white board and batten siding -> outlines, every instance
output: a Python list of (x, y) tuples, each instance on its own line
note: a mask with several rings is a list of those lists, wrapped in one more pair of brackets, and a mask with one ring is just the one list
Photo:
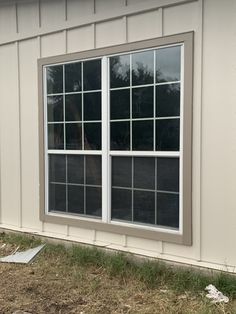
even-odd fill
[[(234, 31), (236, 27), (236, 4), (234, 0), (228, 0), (227, 5), (221, 0), (55, 0), (24, 0), (12, 1), (0, 1), (0, 187), (0, 227), (14, 230), (35, 232), (42, 235), (77, 241), (164, 259), (196, 265), (235, 271), (236, 259), (235, 241), (236, 235), (236, 200), (235, 195), (236, 161), (236, 115), (235, 98), (236, 66), (235, 61), (236, 47)], [(193, 246), (185, 246), (86, 229), (46, 223), (39, 221), (39, 162), (38, 139), (38, 101), (37, 58), (52, 56), (169, 35), (189, 31), (194, 31), (193, 135)]]

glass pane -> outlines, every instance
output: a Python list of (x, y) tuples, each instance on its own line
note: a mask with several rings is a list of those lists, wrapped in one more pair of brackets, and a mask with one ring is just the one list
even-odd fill
[(134, 118), (138, 118), (153, 117), (153, 87), (144, 87), (140, 88), (136, 88), (132, 90), (132, 117)]
[(156, 116), (158, 117), (179, 116), (180, 114), (180, 84), (176, 83), (178, 84), (169, 84), (156, 86)]
[(101, 148), (101, 123), (84, 123), (84, 144), (85, 150), (100, 150)]
[(81, 121), (82, 113), (82, 105), (81, 94), (75, 94), (73, 95), (66, 95), (65, 98), (65, 120), (68, 121)]
[(155, 190), (155, 158), (147, 157), (135, 157), (134, 160), (134, 186), (135, 188), (139, 188)]
[(83, 186), (69, 185), (68, 186), (68, 212), (70, 212), (80, 214), (84, 214), (84, 188)]
[(86, 184), (93, 185), (101, 185), (102, 181), (101, 176), (101, 156), (86, 156)]
[(112, 157), (112, 186), (125, 187), (131, 187), (132, 183), (132, 157)]
[(66, 185), (64, 184), (49, 184), (49, 211), (66, 211)]
[(84, 156), (78, 155), (67, 155), (67, 173), (68, 183), (71, 183), (84, 184)]
[(153, 150), (153, 121), (151, 120), (149, 121), (133, 121), (132, 126), (133, 129), (132, 132), (133, 150), (141, 150), (139, 151), (148, 150)]
[(66, 182), (66, 156), (64, 155), (60, 155), (54, 154), (56, 155), (49, 155), (49, 182)]
[(95, 92), (91, 93), (88, 93), (84, 94), (84, 119), (85, 121), (94, 120), (101, 120), (101, 92)]
[(177, 158), (157, 158), (157, 189), (163, 191), (171, 191), (178, 192), (179, 190), (179, 159)]
[(133, 220), (137, 222), (155, 224), (155, 192), (137, 191), (135, 189), (134, 194), (134, 215)]
[(66, 149), (75, 149), (79, 150), (82, 149), (82, 124), (80, 123), (73, 123), (69, 124), (66, 124)]
[(110, 118), (113, 119), (129, 119), (130, 117), (130, 89), (125, 89), (121, 90), (114, 90), (110, 92)]
[(48, 96), (47, 99), (47, 114), (48, 122), (63, 121), (63, 100), (62, 96)]
[(164, 120), (160, 120), (156, 121), (156, 150), (177, 151), (179, 150), (179, 131), (180, 125), (179, 119), (166, 119)]
[(111, 141), (110, 145), (110, 149), (113, 150), (129, 150), (130, 148), (130, 122), (112, 122), (111, 125), (111, 137), (110, 141)]
[(138, 85), (151, 84), (155, 81), (153, 80), (154, 62), (154, 52), (152, 51), (145, 51), (147, 52), (143, 52), (132, 54), (132, 85)]
[(68, 92), (74, 92), (81, 91), (81, 63), (74, 63), (70, 64), (66, 64), (65, 67), (65, 91)]
[(179, 226), (179, 195), (167, 193), (157, 193), (157, 223), (158, 225), (171, 227), (178, 228)]
[(112, 188), (112, 211), (111, 213), (112, 219), (117, 219), (129, 221), (132, 221), (132, 208), (131, 210), (132, 204), (132, 191), (123, 189)]
[(180, 46), (175, 47), (163, 48), (156, 50), (156, 78), (157, 82), (166, 82), (176, 81), (180, 80), (180, 60), (181, 50)]
[(86, 187), (86, 214), (88, 215), (101, 217), (102, 199), (102, 194), (101, 196), (102, 189), (97, 187)]
[(47, 67), (46, 73), (47, 77), (47, 94), (51, 94), (62, 93), (63, 91), (63, 66), (61, 65), (59, 66), (57, 66)]
[(49, 124), (48, 127), (48, 149), (64, 149), (64, 125), (62, 124)]
[(101, 89), (101, 60), (99, 59), (100, 60), (95, 60), (87, 61), (83, 63), (83, 81), (84, 87), (83, 85), (84, 90), (97, 90)]
[(124, 56), (120, 56), (110, 57), (110, 87), (113, 88), (118, 87), (129, 86), (130, 84), (130, 56), (128, 55), (122, 55)]

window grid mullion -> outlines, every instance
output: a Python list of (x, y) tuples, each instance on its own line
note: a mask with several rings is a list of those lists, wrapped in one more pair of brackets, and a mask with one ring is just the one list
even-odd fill
[(132, 110), (132, 106), (133, 108), (132, 101), (132, 54), (130, 54), (130, 150), (131, 152), (133, 147), (132, 134), (132, 117), (133, 119)]
[(81, 121), (82, 125), (81, 128), (82, 132), (81, 130), (82, 135), (81, 133), (82, 141), (82, 150), (84, 150), (84, 137), (85, 139), (84, 132), (84, 122), (83, 124), (84, 118), (84, 83), (83, 66), (83, 62), (81, 62), (81, 98), (82, 96), (81, 103)]
[(156, 86), (155, 88), (156, 80), (156, 50), (154, 50), (154, 79), (153, 96), (153, 114), (154, 118), (153, 127), (153, 149), (155, 152), (156, 148)]

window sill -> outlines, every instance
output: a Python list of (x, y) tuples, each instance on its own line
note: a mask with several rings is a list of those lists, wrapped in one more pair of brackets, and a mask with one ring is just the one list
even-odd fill
[(110, 223), (105, 223), (98, 219), (94, 218), (89, 218), (71, 216), (69, 217), (66, 215), (56, 213), (46, 213), (48, 214), (41, 213), (40, 218), (41, 221), (54, 224), (68, 225), (74, 227), (79, 227), (83, 228), (92, 229), (105, 232), (116, 233), (129, 236), (146, 238), (151, 240), (162, 241), (191, 246), (192, 242), (191, 235), (186, 233), (186, 229), (183, 234), (178, 230), (173, 229), (169, 229), (162, 227), (151, 227), (143, 225), (142, 226), (129, 223), (113, 221)]

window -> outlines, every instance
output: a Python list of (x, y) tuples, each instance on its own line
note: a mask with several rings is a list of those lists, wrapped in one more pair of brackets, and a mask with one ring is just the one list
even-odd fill
[(40, 139), (41, 167), (41, 220), (91, 228), (186, 244), (191, 244), (191, 129), (192, 61), (192, 33), (184, 34), (69, 55), (49, 58), (39, 60), (40, 134), (45, 133)]

